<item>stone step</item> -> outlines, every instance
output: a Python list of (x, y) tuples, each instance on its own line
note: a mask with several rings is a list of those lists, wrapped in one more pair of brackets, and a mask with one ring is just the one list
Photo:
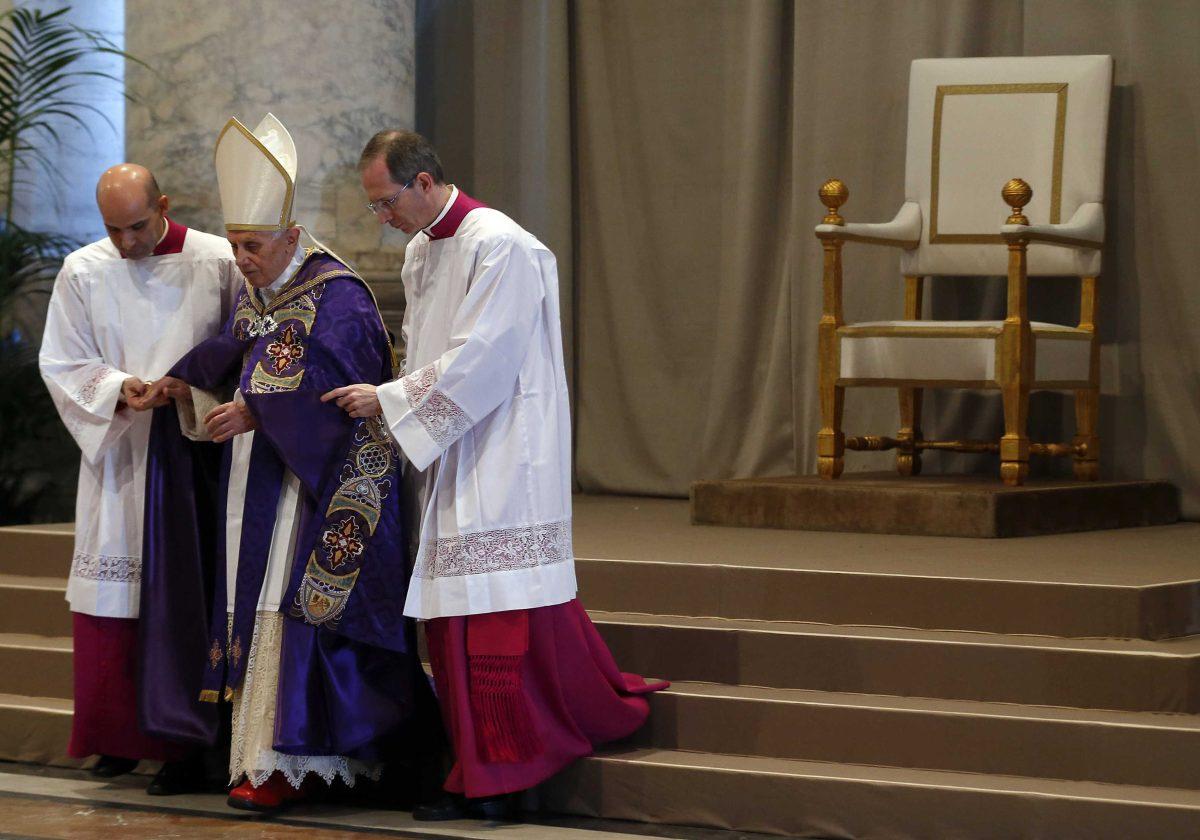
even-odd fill
[(999, 540), (702, 526), (691, 524), (687, 502), (678, 500), (577, 496), (574, 541), (581, 596), (592, 609), (672, 615), (1055, 636), (1165, 639), (1200, 633), (1200, 524), (1186, 521), (1164, 526)]
[(43, 697), (0, 694), (0, 760), (16, 761), (72, 767), (82, 766), (83, 761), (66, 757), (73, 712), (71, 700), (58, 697)]
[(632, 739), (636, 745), (661, 749), (1047, 778), (1200, 790), (1200, 716), (1073, 709), (993, 703), (675, 682), (669, 690), (650, 695), (652, 710), (648, 723)]
[[(661, 559), (646, 548), (636, 550), (613, 537), (611, 545), (626, 557), (585, 556), (600, 547), (591, 533), (601, 522), (578, 526), (577, 574), (586, 603), (593, 609), (670, 615), (1053, 636), (1164, 639), (1200, 634), (1200, 566), (1188, 556), (1200, 550), (1200, 526), (1196, 523), (1125, 531), (1027, 539), (1018, 543), (868, 535), (804, 534), (687, 526), (661, 546)], [(66, 579), (70, 566), (73, 525), (0, 527), (0, 575)], [(1092, 556), (1083, 564), (1076, 556), (1098, 541), (1115, 548), (1121, 565)], [(624, 510), (634, 537), (648, 526)], [(14, 606), (0, 590), (0, 615)], [(1153, 556), (1130, 563), (1128, 557), (1141, 552)], [(1064, 552), (1062, 540), (1071, 538), (1074, 549)], [(834, 556), (826, 541), (837, 538)], [(885, 548), (888, 541), (897, 543), (893, 553)], [(888, 562), (875, 562), (882, 552)]]
[(1067, 640), (1042, 637), (878, 628), (593, 612), (593, 620), (623, 670), (675, 680), (839, 692), (1137, 711), (1200, 713), (1200, 638), (1160, 641), (1128, 640)]
[(1076, 637), (1164, 639), (1200, 633), (1200, 612), (1193, 607), (1200, 598), (1200, 568), (1195, 570), (1197, 579), (1141, 584), (981, 579), (932, 574), (903, 574), (757, 566), (753, 556), (723, 558), (721, 563), (685, 563), (577, 558), (576, 565), (580, 589), (592, 609), (658, 614), (848, 625)]
[(66, 636), (72, 634), (72, 620), (69, 606), (65, 599), (66, 579), (0, 574), (0, 633), (19, 633), (49, 636)]
[(4, 675), (2, 685), (4, 693), (16, 696), (61, 698), (69, 701), (73, 694), (72, 645), (70, 637), (52, 637), (12, 633), (0, 634), (0, 674)]
[(905, 838), (928, 840), (1011, 840), (1015, 838), (1088, 838), (1092, 840), (1154, 840), (1195, 837), (1200, 823), (1200, 792), (1137, 786), (791, 760), (669, 750), (627, 748), (610, 751), (580, 761), (539, 788), (545, 809), (587, 816), (690, 825), (806, 837)]
[(18, 575), (61, 578), (65, 580), (70, 570), (74, 540), (74, 523), (60, 524), (8, 526), (0, 527), (0, 573)]

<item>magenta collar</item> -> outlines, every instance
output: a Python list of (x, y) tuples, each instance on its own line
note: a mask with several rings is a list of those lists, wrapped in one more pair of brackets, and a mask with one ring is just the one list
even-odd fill
[(184, 226), (176, 223), (168, 217), (167, 222), (167, 231), (165, 235), (152, 252), (152, 256), (156, 256), (181, 253), (188, 229)]
[(426, 232), (430, 240), (436, 240), (448, 238), (454, 236), (466, 215), (475, 209), (486, 208), (484, 204), (467, 195), (463, 190), (458, 190), (454, 203), (440, 220), (429, 228)]

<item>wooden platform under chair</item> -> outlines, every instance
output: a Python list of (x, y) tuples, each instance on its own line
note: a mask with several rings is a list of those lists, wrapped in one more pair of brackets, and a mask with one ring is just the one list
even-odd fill
[[(569, 768), (538, 791), (542, 808), (576, 814), (820, 837), (949, 838), (1171, 838), (1193, 836), (1200, 825), (1200, 636), (1200, 523), (1000, 540), (692, 526), (687, 501), (580, 496), (576, 501), (575, 545), (581, 596), (623, 670), (673, 679), (673, 689), (651, 697), (652, 717), (641, 733)], [(60, 763), (70, 721), (70, 619), (62, 597), (70, 556), (70, 530), (0, 528), (0, 758)]]
[(894, 473), (849, 473), (834, 481), (814, 476), (794, 476), (698, 481), (690, 488), (693, 524), (890, 534), (999, 538), (1172, 524), (1180, 519), (1179, 489), (1164, 481), (1090, 481), (1036, 479), (1019, 486), (1009, 486), (990, 476), (899, 476)]

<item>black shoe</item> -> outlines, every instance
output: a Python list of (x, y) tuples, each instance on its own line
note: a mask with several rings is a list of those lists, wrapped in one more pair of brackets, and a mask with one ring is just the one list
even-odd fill
[(91, 771), (92, 775), (101, 778), (112, 778), (129, 773), (137, 766), (139, 760), (105, 755), (101, 755)]
[(513, 821), (518, 819), (518, 794), (502, 794), (497, 796), (469, 799), (454, 795), (447, 795), (431, 803), (419, 806), (413, 810), (412, 815), (416, 821), (444, 821), (469, 819), (491, 821)]
[(510, 793), (490, 797), (467, 800), (467, 806), (471, 817), (488, 821), (517, 821), (519, 813), (519, 794)]
[(151, 795), (162, 796), (201, 792), (207, 791), (207, 780), (203, 756), (165, 763), (147, 787), (147, 793)]
[(412, 812), (413, 819), (420, 821), (439, 821), (462, 820), (471, 818), (466, 801), (463, 797), (454, 795), (446, 795), (432, 802), (417, 806)]

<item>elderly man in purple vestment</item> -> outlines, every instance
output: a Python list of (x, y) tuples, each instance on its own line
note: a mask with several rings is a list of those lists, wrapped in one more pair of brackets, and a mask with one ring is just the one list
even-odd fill
[(392, 378), (393, 350), (371, 291), (350, 268), (325, 248), (299, 248), (300, 229), (291, 218), (298, 158), (290, 135), (276, 118), (269, 114), (253, 131), (231, 118), (218, 139), (215, 160), (228, 237), (246, 282), (223, 333), (193, 349), (169, 373), (193, 387), (215, 389), (230, 381), (238, 386), (233, 399), (214, 406), (202, 419), (214, 441), (231, 441), (224, 481), (224, 561), (218, 564), (217, 608), (205, 663), (204, 699), (229, 699), (233, 706), (230, 806), (271, 812), (306, 796), (318, 779), (354, 785), (360, 777), (378, 778), (385, 752), (422, 735), (417, 719), (436, 706), (418, 659), (412, 625), (402, 614), (408, 578), (403, 558), (396, 453), (385, 426), (376, 418), (352, 419), (319, 397), (331, 388), (361, 380), (380, 383)]

